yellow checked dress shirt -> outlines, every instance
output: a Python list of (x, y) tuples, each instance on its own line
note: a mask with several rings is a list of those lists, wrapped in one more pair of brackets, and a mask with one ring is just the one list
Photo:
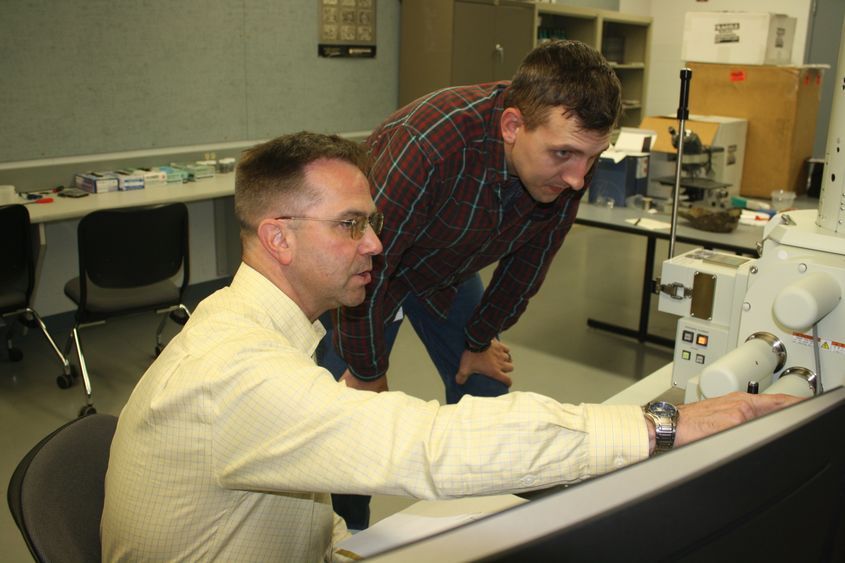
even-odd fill
[(541, 395), (515, 392), (498, 398), (465, 398), (456, 405), (442, 406), (397, 392), (375, 393), (349, 389), (315, 364), (311, 357), (324, 331), (319, 322), (312, 324), (288, 297), (254, 269), (242, 264), (230, 287), (222, 289), (201, 303), (188, 323), (143, 376), (120, 415), (106, 480), (106, 496), (101, 528), (104, 561), (176, 560), (189, 561), (331, 561), (335, 542), (347, 534), (343, 521), (332, 512), (329, 492), (402, 495), (428, 499), (523, 491), (586, 478), (647, 457), (648, 441), (645, 420), (639, 407), (564, 405)]

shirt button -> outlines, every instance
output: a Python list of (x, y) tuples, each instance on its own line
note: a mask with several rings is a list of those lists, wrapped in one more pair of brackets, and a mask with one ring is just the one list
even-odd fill
[(529, 486), (533, 485), (536, 481), (536, 479), (532, 476), (525, 476), (520, 480), (520, 484), (524, 486)]
[(613, 461), (613, 465), (618, 468), (622, 467), (626, 465), (626, 461), (624, 457), (620, 455), (619, 455), (615, 457)]

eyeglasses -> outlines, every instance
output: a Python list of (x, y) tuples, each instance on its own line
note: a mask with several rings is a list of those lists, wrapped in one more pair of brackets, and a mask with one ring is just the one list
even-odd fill
[(369, 216), (359, 216), (353, 219), (338, 220), (336, 219), (327, 219), (299, 216), (282, 216), (274, 218), (277, 220), (308, 220), (330, 222), (340, 224), (349, 230), (352, 240), (358, 240), (362, 238), (368, 224), (371, 227), (376, 235), (380, 234), (383, 228), (384, 216), (382, 212), (376, 212)]

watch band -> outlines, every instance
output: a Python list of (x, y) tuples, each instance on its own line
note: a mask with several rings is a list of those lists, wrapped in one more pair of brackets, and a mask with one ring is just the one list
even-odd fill
[(672, 449), (675, 440), (678, 416), (678, 409), (673, 405), (666, 402), (659, 401), (647, 404), (643, 410), (645, 415), (654, 423), (655, 429), (655, 454), (662, 453)]

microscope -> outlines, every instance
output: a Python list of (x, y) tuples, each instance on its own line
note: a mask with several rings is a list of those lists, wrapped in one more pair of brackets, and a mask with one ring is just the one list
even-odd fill
[[(834, 93), (823, 180), (818, 209), (782, 212), (774, 216), (764, 228), (757, 259), (701, 249), (685, 252), (664, 262), (659, 283), (659, 310), (680, 316), (677, 326), (671, 386), (684, 389), (686, 403), (737, 391), (790, 394), (809, 397), (845, 383), (845, 175), (845, 90), (838, 87)], [(845, 83), (845, 41), (841, 42), (835, 83)]]
[[(671, 137), (672, 146), (677, 150), (682, 142), (683, 148), (680, 166), (682, 170), (681, 181), (680, 185), (683, 189), (683, 195), (690, 204), (711, 208), (722, 208), (729, 207), (730, 197), (728, 190), (731, 184), (716, 179), (716, 170), (724, 169), (725, 147), (705, 146), (698, 135), (694, 130), (685, 128), (682, 136), (674, 127), (669, 126), (668, 131)], [(669, 176), (657, 178), (658, 183), (671, 186), (676, 178)]]

